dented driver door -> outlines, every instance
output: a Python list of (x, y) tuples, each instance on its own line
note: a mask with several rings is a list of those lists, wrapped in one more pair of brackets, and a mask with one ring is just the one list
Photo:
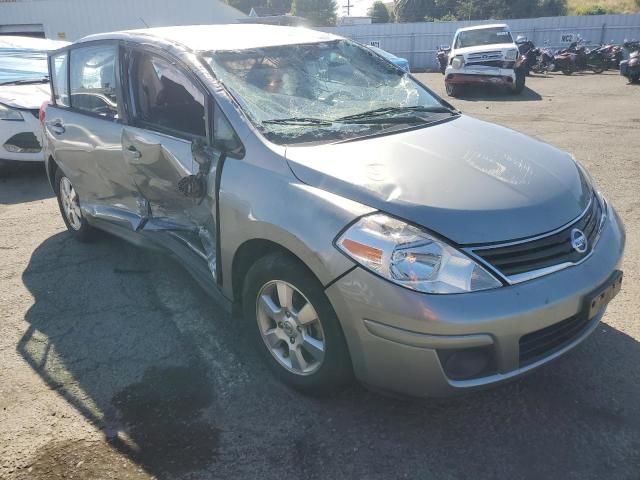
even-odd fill
[(140, 228), (143, 233), (174, 241), (178, 240), (205, 260), (214, 279), (217, 271), (216, 214), (216, 176), (220, 155), (209, 146), (209, 100), (203, 89), (187, 71), (175, 62), (157, 53), (144, 50), (132, 50), (128, 56), (131, 121), (122, 131), (122, 152), (133, 182), (146, 203), (146, 217)]

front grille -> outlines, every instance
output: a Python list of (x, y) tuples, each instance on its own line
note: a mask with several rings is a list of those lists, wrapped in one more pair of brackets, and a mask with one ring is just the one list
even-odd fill
[[(559, 232), (529, 241), (525, 241), (510, 245), (475, 249), (472, 251), (506, 277), (537, 270), (565, 263), (577, 263), (590, 253), (598, 236), (603, 212), (599, 201), (594, 195), (586, 212), (577, 220)], [(587, 250), (581, 253), (572, 246), (571, 234), (574, 229), (582, 231), (587, 239)]]
[(524, 367), (558, 351), (570, 343), (582, 333), (588, 326), (590, 322), (586, 313), (582, 312), (557, 323), (531, 333), (525, 335), (520, 338), (519, 345), (519, 357), (520, 367)]

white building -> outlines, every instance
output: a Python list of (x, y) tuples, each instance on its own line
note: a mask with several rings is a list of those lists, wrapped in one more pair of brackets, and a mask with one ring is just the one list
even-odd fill
[(25, 34), (72, 41), (93, 33), (127, 29), (175, 25), (234, 23), (247, 16), (228, 5), (222, 0), (0, 0), (0, 34)]

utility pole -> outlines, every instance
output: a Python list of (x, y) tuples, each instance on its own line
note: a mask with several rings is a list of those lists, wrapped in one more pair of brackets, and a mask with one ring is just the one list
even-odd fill
[(350, 16), (350, 9), (354, 6), (351, 4), (351, 0), (347, 0), (347, 4), (342, 6), (344, 7), (342, 8), (346, 8), (347, 16)]

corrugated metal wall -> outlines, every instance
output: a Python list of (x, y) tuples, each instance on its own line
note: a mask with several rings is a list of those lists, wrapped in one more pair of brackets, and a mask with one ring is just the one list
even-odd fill
[(0, 26), (7, 25), (42, 24), (47, 38), (57, 39), (63, 34), (67, 40), (73, 41), (90, 34), (125, 29), (175, 25), (233, 23), (239, 18), (246, 15), (218, 0), (42, 0), (11, 3), (0, 3)]
[[(451, 43), (455, 31), (461, 27), (480, 24), (497, 23), (496, 19), (487, 21), (439, 22), (372, 24), (322, 28), (322, 30), (351, 38), (362, 43), (379, 42), (380, 47), (399, 56), (407, 58), (414, 69), (437, 69), (436, 52), (439, 45)], [(514, 19), (503, 21), (509, 24), (515, 35), (525, 35), (538, 46), (543, 46), (547, 42), (548, 46), (555, 47), (566, 46), (570, 43), (568, 35), (579, 35), (591, 44), (597, 44), (610, 42), (621, 43), (626, 38), (640, 39), (640, 14), (632, 15), (611, 15), (560, 17), (548, 17), (529, 19)]]

